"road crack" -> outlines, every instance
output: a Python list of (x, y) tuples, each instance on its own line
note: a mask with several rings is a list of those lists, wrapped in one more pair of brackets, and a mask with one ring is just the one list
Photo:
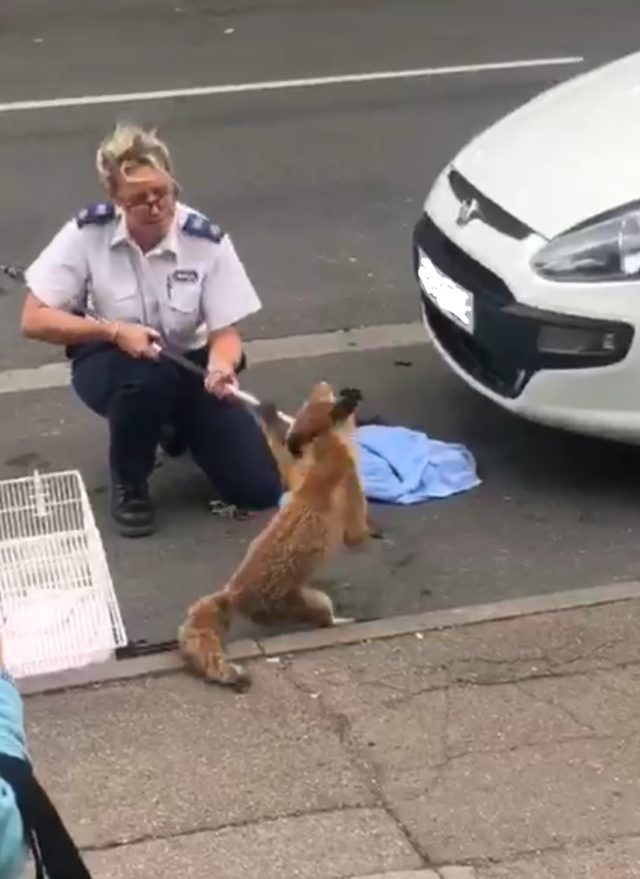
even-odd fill
[(322, 716), (334, 730), (347, 756), (357, 770), (363, 777), (376, 803), (398, 828), (411, 848), (418, 856), (425, 866), (431, 866), (431, 860), (410, 830), (395, 813), (392, 805), (386, 795), (381, 777), (381, 767), (366, 753), (353, 734), (350, 720), (347, 714), (329, 705), (321, 692), (313, 691), (297, 679), (290, 666), (282, 671), (294, 689), (308, 697), (312, 696)]
[(530, 693), (526, 687), (526, 682), (518, 681), (513, 684), (516, 690), (537, 704), (543, 704), (557, 709), (578, 726), (597, 735), (597, 729), (580, 718), (567, 706), (552, 696), (548, 698)]

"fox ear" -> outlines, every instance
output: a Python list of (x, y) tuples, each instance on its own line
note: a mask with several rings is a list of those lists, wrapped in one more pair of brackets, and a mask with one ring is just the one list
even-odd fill
[(354, 413), (360, 401), (363, 399), (362, 394), (357, 388), (345, 388), (340, 391), (340, 396), (337, 402), (332, 409), (331, 414), (331, 418), (334, 424), (342, 423), (351, 415)]

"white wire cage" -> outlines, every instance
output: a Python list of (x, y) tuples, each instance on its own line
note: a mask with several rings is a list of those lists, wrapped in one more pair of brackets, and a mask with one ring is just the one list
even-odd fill
[(16, 678), (76, 668), (111, 658), (117, 648), (128, 643), (103, 544), (81, 474), (75, 470), (43, 473), (35, 471), (32, 476), (0, 481), (0, 619), (5, 664)]

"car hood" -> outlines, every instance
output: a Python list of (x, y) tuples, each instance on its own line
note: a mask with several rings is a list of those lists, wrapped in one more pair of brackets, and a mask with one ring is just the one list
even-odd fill
[(569, 80), (543, 93), (504, 118), (471, 141), (455, 158), (453, 165), (482, 193), (543, 236), (549, 238), (597, 214), (640, 197), (640, 52)]

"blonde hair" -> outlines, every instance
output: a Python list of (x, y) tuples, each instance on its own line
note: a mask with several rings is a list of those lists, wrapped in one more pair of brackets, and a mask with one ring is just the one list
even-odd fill
[(151, 167), (166, 173), (177, 188), (170, 151), (167, 146), (156, 134), (156, 129), (145, 129), (136, 125), (119, 123), (110, 135), (104, 138), (97, 149), (96, 164), (99, 178), (102, 184), (110, 195), (115, 195), (120, 177), (128, 178), (129, 174), (141, 166)]

